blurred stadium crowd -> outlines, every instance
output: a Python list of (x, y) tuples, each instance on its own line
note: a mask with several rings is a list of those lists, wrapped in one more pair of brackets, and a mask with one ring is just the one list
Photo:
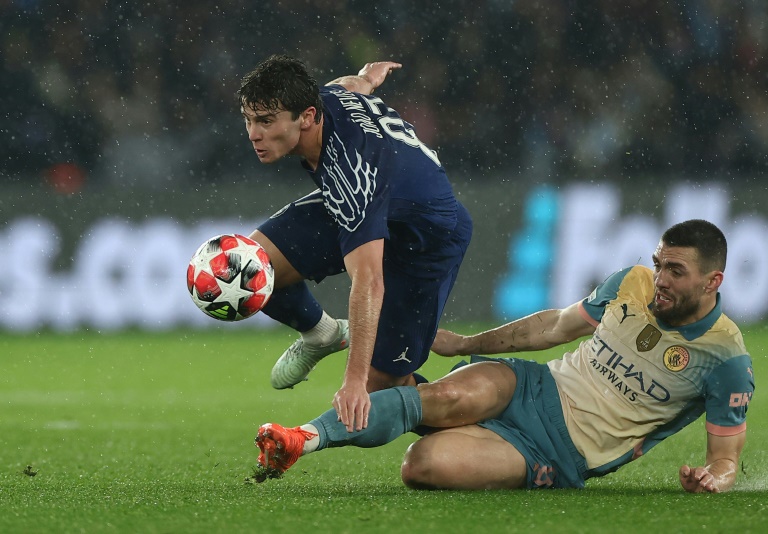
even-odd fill
[(92, 183), (175, 184), (248, 180), (264, 173), (250, 151), (233, 96), (241, 77), (261, 59), (272, 53), (286, 53), (303, 58), (322, 84), (339, 75), (353, 73), (367, 61), (393, 59), (405, 65), (380, 91), (384, 100), (415, 125), (420, 138), (435, 149), (454, 177), (466, 172), (474, 179), (506, 173), (530, 173), (541, 178), (582, 177), (617, 179), (651, 173), (687, 174), (714, 172), (727, 176), (752, 176), (765, 169), (768, 152), (768, 1), (755, 0), (492, 0), (430, 2), (422, 0), (235, 0), (168, 2), (0, 0), (0, 80), (3, 96), (0, 102), (0, 178), (19, 182), (46, 174), (81, 172)]

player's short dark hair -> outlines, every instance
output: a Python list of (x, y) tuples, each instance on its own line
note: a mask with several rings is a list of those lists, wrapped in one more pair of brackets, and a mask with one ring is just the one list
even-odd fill
[(291, 112), (293, 120), (297, 119), (300, 114), (309, 107), (314, 107), (318, 110), (314, 121), (319, 122), (322, 115), (323, 108), (318, 85), (316, 81), (309, 73), (304, 63), (297, 59), (284, 55), (273, 55), (260, 63), (244, 77), (238, 90), (236, 96), (239, 105), (254, 110), (257, 106), (271, 112), (275, 112), (283, 109)]
[(724, 271), (726, 266), (727, 250), (727, 244), (725, 236), (719, 228), (709, 221), (698, 219), (692, 219), (674, 225), (664, 232), (661, 239), (664, 244), (674, 247), (691, 247), (697, 250), (699, 267), (701, 271), (705, 273), (715, 270)]

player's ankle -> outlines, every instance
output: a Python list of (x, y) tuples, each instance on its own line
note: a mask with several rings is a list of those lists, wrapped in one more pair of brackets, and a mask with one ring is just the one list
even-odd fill
[(316, 451), (318, 449), (320, 441), (318, 429), (313, 425), (308, 423), (299, 427), (300, 429), (312, 434), (312, 436), (304, 442), (302, 453), (302, 456)]
[(334, 341), (338, 335), (339, 331), (339, 326), (337, 321), (324, 311), (319, 322), (311, 329), (300, 334), (305, 344), (316, 346), (324, 346), (328, 345)]

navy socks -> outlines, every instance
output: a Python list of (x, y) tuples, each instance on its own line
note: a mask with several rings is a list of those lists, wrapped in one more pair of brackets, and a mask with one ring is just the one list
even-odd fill
[(309, 290), (305, 282), (301, 282), (290, 286), (274, 290), (270, 299), (261, 311), (275, 320), (300, 332), (305, 332), (313, 328), (320, 320), (323, 310)]

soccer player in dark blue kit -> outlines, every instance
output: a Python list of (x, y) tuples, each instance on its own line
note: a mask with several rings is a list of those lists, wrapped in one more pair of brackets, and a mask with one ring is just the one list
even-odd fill
[[(370, 407), (369, 392), (418, 382), (413, 373), (426, 361), (441, 316), (471, 238), (472, 222), (467, 210), (458, 202), (437, 155), (419, 140), (410, 124), (372, 93), (399, 64), (392, 62), (367, 63), (358, 74), (339, 78), (320, 88), (301, 61), (285, 56), (271, 56), (246, 75), (237, 93), (249, 138), (261, 163), (271, 163), (289, 155), (300, 156), (302, 165), (319, 189), (287, 205), (250, 235), (267, 250), (275, 270), (275, 290), (263, 313), (301, 333), (301, 337), (279, 358), (272, 371), (272, 385), (280, 390), (300, 383), (323, 357), (350, 347), (342, 386), (334, 396), (333, 404), (341, 421), (351, 430), (365, 428)], [(348, 321), (332, 319), (310, 293), (305, 280), (321, 281), (324, 277), (345, 272), (351, 277)]]

